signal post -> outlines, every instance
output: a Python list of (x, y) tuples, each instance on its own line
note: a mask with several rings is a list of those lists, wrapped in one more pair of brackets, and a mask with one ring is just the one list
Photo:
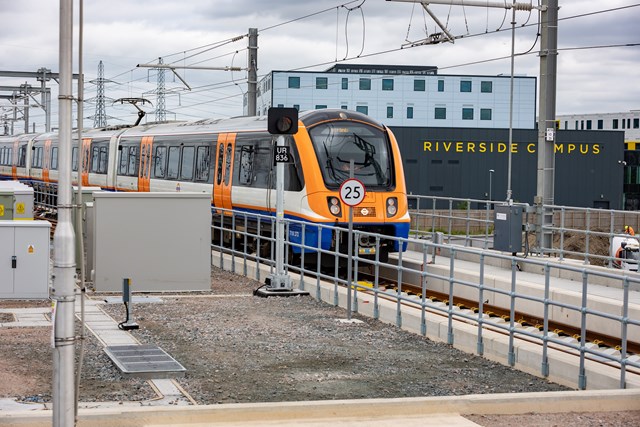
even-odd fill
[(275, 273), (269, 275), (266, 280), (266, 286), (255, 291), (255, 295), (264, 297), (273, 296), (285, 296), (308, 295), (307, 291), (293, 290), (290, 277), (284, 269), (284, 250), (285, 244), (284, 221), (284, 163), (292, 163), (288, 145), (285, 145), (284, 135), (291, 135), (296, 133), (298, 129), (298, 111), (294, 108), (270, 108), (268, 112), (268, 132), (273, 135), (278, 135), (274, 153), (274, 162), (276, 166), (276, 230)]

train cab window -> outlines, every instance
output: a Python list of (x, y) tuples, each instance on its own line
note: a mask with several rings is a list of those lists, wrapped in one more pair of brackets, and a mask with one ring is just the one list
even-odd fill
[(191, 146), (187, 146), (182, 148), (182, 156), (180, 172), (180, 180), (185, 180), (192, 181), (194, 173), (195, 147)]
[(73, 171), (77, 171), (78, 169), (78, 147), (73, 147), (72, 150), (72, 169)]
[(216, 184), (219, 185), (222, 183), (222, 169), (223, 165), (224, 149), (224, 144), (221, 143), (219, 146), (217, 164), (217, 169)]
[[(129, 152), (128, 147), (124, 146), (125, 147), (121, 146), (120, 153), (120, 161), (118, 167), (118, 174), (121, 175), (126, 175), (127, 173), (128, 157)], [(74, 170), (77, 170), (77, 167), (75, 167)], [(76, 163), (77, 165), (77, 161), (76, 159)]]
[(227, 145), (225, 170), (224, 181), (225, 185), (228, 185), (230, 181), (231, 162), (232, 152), (232, 148), (231, 143)]
[(207, 182), (209, 178), (209, 170), (210, 164), (209, 147), (207, 146), (200, 146), (197, 148), (196, 163), (195, 180), (201, 182)]
[(178, 178), (180, 154), (180, 146), (170, 146), (169, 149), (168, 159), (167, 174), (167, 179), (176, 179)]
[(33, 150), (32, 167), (37, 168), (42, 168), (43, 151), (43, 147), (33, 147)]
[(138, 156), (138, 147), (132, 146), (130, 147), (129, 148), (129, 155), (128, 162), (127, 175), (132, 176), (137, 176)]
[(108, 147), (106, 146), (101, 146), (100, 148), (98, 173), (102, 174), (106, 174), (107, 173), (108, 165)]
[(154, 165), (154, 178), (164, 178), (166, 171), (166, 156), (167, 146), (158, 146), (155, 148)]
[(25, 167), (26, 165), (26, 152), (27, 148), (25, 143), (25, 145), (19, 147), (18, 152), (18, 162), (17, 166), (20, 167)]
[(253, 146), (243, 145), (240, 151), (239, 178), (240, 184), (245, 185), (250, 185), (253, 179), (253, 163), (254, 151)]
[(53, 170), (57, 170), (58, 168), (58, 147), (52, 147), (51, 152), (51, 169)]
[(92, 148), (91, 157), (91, 164), (89, 169), (92, 173), (105, 174), (107, 173), (108, 155), (107, 146), (94, 144)]
[(97, 146), (92, 147), (91, 162), (90, 172), (94, 173), (98, 173), (99, 161), (99, 147)]

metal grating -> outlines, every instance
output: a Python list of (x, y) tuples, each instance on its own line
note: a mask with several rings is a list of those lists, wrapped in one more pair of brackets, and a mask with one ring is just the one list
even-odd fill
[(138, 377), (158, 379), (165, 378), (170, 378), (183, 375), (186, 370), (183, 366), (158, 346), (152, 345), (118, 345), (116, 346), (106, 346), (105, 352), (123, 373)]

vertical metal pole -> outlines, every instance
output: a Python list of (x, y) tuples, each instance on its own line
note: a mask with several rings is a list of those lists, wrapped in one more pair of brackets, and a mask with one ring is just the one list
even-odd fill
[(620, 371), (621, 369), (620, 383), (619, 388), (622, 389), (626, 388), (626, 371), (628, 324), (629, 304), (629, 285), (628, 276), (623, 276), (623, 310), (621, 322), (621, 357), (620, 355), (621, 364)]
[(549, 373), (548, 352), (548, 330), (549, 310), (550, 278), (550, 268), (548, 262), (544, 267), (545, 278), (544, 297), (543, 331), (543, 347), (541, 369), (541, 373), (543, 377), (548, 377)]
[(449, 290), (448, 313), (447, 342), (450, 346), (454, 344), (454, 339), (452, 319), (453, 313), (453, 297), (454, 293), (453, 289), (454, 285), (454, 262), (456, 255), (456, 250), (452, 248), (450, 251), (450, 263), (449, 280)]
[(248, 116), (255, 116), (257, 112), (257, 49), (258, 51), (257, 42), (258, 32), (257, 28), (249, 28), (248, 51), (248, 81), (247, 100)]
[(54, 370), (53, 377), (53, 427), (68, 427), (74, 425), (74, 402), (75, 398), (74, 381), (74, 357), (75, 341), (74, 312), (75, 296), (74, 292), (75, 270), (75, 238), (71, 218), (72, 212), (71, 199), (71, 142), (72, 120), (72, 52), (73, 0), (60, 0), (59, 30), (60, 34), (59, 45), (60, 92), (59, 99), (59, 154), (58, 221), (54, 236), (53, 287), (51, 294), (55, 304), (54, 344), (53, 355)]
[(425, 242), (422, 249), (423, 255), (422, 263), (421, 280), (421, 334), (425, 337), (427, 332), (426, 317), (426, 285), (427, 281), (426, 274), (427, 276), (428, 253), (427, 255), (428, 250)]
[(579, 370), (578, 387), (581, 391), (586, 389), (586, 384), (585, 355), (586, 334), (587, 328), (587, 312), (586, 312), (588, 303), (587, 299), (588, 295), (587, 293), (588, 289), (588, 274), (586, 270), (583, 270), (582, 275), (583, 280), (582, 293), (581, 334), (580, 332), (580, 349)]
[[(348, 253), (347, 262), (347, 319), (351, 321), (351, 302), (352, 276), (353, 273), (352, 268), (352, 261), (353, 253), (352, 255), (353, 237), (353, 209), (351, 205), (349, 205), (348, 214), (348, 242), (347, 255)], [(349, 166), (349, 177), (352, 178), (354, 177), (354, 160), (351, 158)]]
[(515, 16), (516, 10), (515, 0), (512, 9), (512, 20), (511, 25), (512, 29), (511, 33), (512, 37), (511, 40), (510, 85), (509, 112), (509, 121), (508, 144), (508, 181), (506, 198), (506, 202), (510, 205), (512, 204), (512, 189), (511, 185), (512, 177), (512, 151), (511, 151), (513, 140), (513, 108), (514, 86), (514, 69), (515, 47)]
[(515, 364), (514, 335), (515, 331), (515, 302), (516, 282), (516, 278), (517, 264), (514, 256), (511, 261), (511, 268), (512, 272), (511, 281), (510, 308), (510, 322), (509, 333), (508, 356), (508, 363), (512, 368)]
[(478, 302), (479, 300), (478, 313), (478, 330), (477, 347), (477, 351), (478, 355), (482, 356), (484, 351), (483, 337), (482, 334), (483, 329), (484, 301), (484, 275), (485, 259), (485, 255), (483, 252), (480, 256), (479, 284), (479, 295)]
[[(555, 132), (556, 82), (557, 58), (558, 0), (542, 0), (541, 25), (540, 77), (538, 135), (537, 191), (534, 202), (537, 208), (538, 220), (538, 227), (536, 235), (536, 243), (539, 248), (550, 248), (552, 243), (551, 231), (542, 227), (552, 225), (553, 213), (544, 205), (554, 205), (554, 179), (555, 159), (554, 154)], [(553, 130), (547, 139), (547, 127)]]

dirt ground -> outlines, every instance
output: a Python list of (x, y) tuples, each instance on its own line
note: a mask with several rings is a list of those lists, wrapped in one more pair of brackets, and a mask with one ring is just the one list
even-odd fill
[[(310, 297), (280, 298), (257, 298), (251, 292), (261, 284), (214, 268), (212, 272), (212, 292), (195, 295), (160, 295), (162, 302), (135, 305), (134, 316), (141, 329), (131, 332), (141, 343), (152, 343), (161, 347), (187, 368), (187, 373), (176, 381), (199, 404), (435, 396), (567, 390), (565, 387), (429, 340), (374, 320), (354, 315), (362, 323), (347, 324), (337, 321), (345, 317), (344, 310), (316, 301)], [(0, 398), (14, 398), (23, 402), (51, 402), (52, 373), (51, 328), (0, 328)], [(157, 397), (147, 381), (122, 375), (106, 355), (96, 339), (88, 339), (80, 392), (80, 401), (145, 401)], [(623, 426), (640, 425), (640, 412), (617, 413), (492, 415), (468, 415), (469, 419), (485, 427), (524, 426)], [(121, 303), (101, 306), (115, 319), (122, 320), (125, 314)], [(21, 307), (27, 305), (47, 306), (48, 302), (0, 301), (0, 308)]]

